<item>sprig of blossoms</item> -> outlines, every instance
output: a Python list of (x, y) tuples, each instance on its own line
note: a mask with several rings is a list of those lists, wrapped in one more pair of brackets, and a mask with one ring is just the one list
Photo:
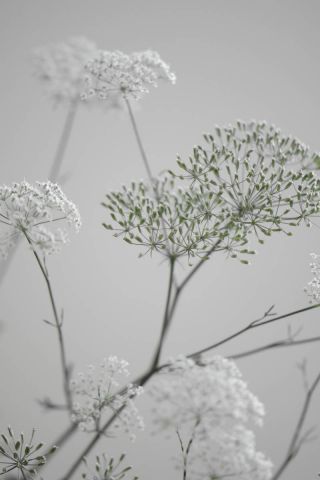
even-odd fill
[[(117, 236), (122, 235), (126, 242), (146, 247), (146, 251), (155, 251), (173, 256), (204, 257), (217, 245), (216, 250), (224, 250), (232, 257), (255, 252), (248, 247), (250, 236), (256, 236), (261, 243), (274, 232), (282, 232), (291, 236), (291, 228), (304, 223), (310, 227), (312, 218), (320, 213), (320, 180), (312, 171), (288, 170), (287, 165), (294, 159), (310, 155), (309, 150), (296, 140), (281, 135), (277, 129), (262, 122), (238, 123), (234, 126), (216, 129), (213, 135), (203, 135), (208, 147), (195, 146), (187, 163), (178, 158), (178, 165), (182, 171), (178, 173), (170, 172), (172, 178), (159, 178), (156, 183), (157, 195), (155, 199), (152, 189), (144, 182), (134, 182), (128, 187), (123, 187), (121, 191), (109, 193), (103, 205), (109, 210), (113, 224), (103, 224), (107, 228), (113, 230)], [(177, 185), (178, 178), (182, 185)]]
[(122, 430), (130, 436), (131, 440), (135, 440), (135, 431), (144, 429), (144, 423), (133, 400), (143, 392), (143, 387), (130, 384), (119, 390), (120, 385), (118, 377), (127, 377), (129, 374), (128, 368), (129, 363), (124, 360), (119, 359), (115, 356), (110, 356), (109, 358), (105, 358), (97, 370), (93, 365), (89, 365), (87, 373), (79, 373), (77, 377), (71, 381), (71, 389), (74, 395), (72, 421), (78, 424), (80, 429), (84, 431), (99, 431), (100, 423), (102, 415), (106, 412), (113, 413), (118, 413), (117, 417), (113, 425), (113, 433), (118, 430)]
[(144, 94), (149, 92), (149, 86), (157, 87), (159, 81), (167, 81), (174, 84), (176, 80), (175, 75), (170, 71), (170, 67), (162, 60), (157, 52), (150, 50), (139, 52), (135, 52), (131, 54), (126, 54), (120, 51), (108, 52), (110, 51), (100, 51), (98, 56), (87, 63), (86, 69), (88, 73), (86, 80), (87, 88), (82, 94), (82, 98), (86, 100), (91, 97), (97, 95), (100, 99), (105, 100), (115, 93), (123, 97), (128, 98), (140, 99)]
[[(122, 464), (125, 458), (125, 454), (121, 454), (117, 461), (112, 457), (108, 457), (105, 453), (100, 456), (96, 456), (95, 469), (94, 473), (90, 469), (87, 461), (84, 457), (83, 461), (88, 471), (87, 473), (82, 473), (82, 478), (86, 480), (122, 480), (132, 470), (132, 466), (128, 466), (123, 468)], [(138, 480), (138, 476), (134, 476), (132, 480)]]
[(315, 253), (310, 254), (313, 260), (310, 264), (311, 270), (312, 275), (313, 273), (313, 279), (309, 282), (308, 283), (304, 290), (308, 296), (311, 304), (312, 302), (319, 303), (320, 303), (320, 255), (319, 255)]
[(38, 249), (44, 254), (50, 254), (59, 250), (62, 244), (66, 243), (68, 239), (67, 230), (55, 227), (61, 222), (73, 227), (77, 233), (81, 225), (81, 221), (79, 213), (73, 202), (69, 201), (58, 185), (49, 181), (45, 182), (38, 182), (33, 186), (25, 181), (19, 183), (14, 183), (10, 186), (0, 185), (0, 254), (5, 258), (10, 249), (21, 235), (27, 238), (32, 247)]
[(3, 475), (11, 471), (17, 470), (21, 473), (23, 478), (31, 479), (38, 475), (37, 468), (43, 466), (46, 462), (46, 457), (56, 451), (57, 447), (54, 446), (44, 453), (40, 453), (44, 446), (44, 443), (33, 444), (35, 430), (33, 430), (29, 440), (27, 443), (23, 432), (17, 438), (10, 426), (8, 429), (8, 434), (2, 433), (0, 437), (0, 475)]
[(72, 37), (68, 41), (49, 45), (37, 48), (34, 52), (35, 75), (43, 84), (48, 95), (56, 104), (76, 101), (80, 99), (80, 94), (83, 88), (85, 73), (84, 66), (93, 58), (97, 55), (98, 50), (95, 43), (83, 37)]
[(202, 472), (205, 479), (219, 478), (225, 475), (233, 475), (242, 480), (265, 480), (271, 477), (271, 463), (260, 453), (255, 450), (254, 435), (247, 427), (248, 423), (262, 424), (264, 413), (264, 408), (260, 401), (249, 390), (234, 362), (218, 356), (202, 359), (200, 365), (191, 359), (180, 357), (176, 360), (171, 362), (168, 367), (156, 376), (149, 390), (153, 400), (154, 406), (153, 411), (155, 424), (158, 430), (177, 431), (186, 438), (193, 438), (192, 449), (192, 454), (190, 458), (194, 472)]

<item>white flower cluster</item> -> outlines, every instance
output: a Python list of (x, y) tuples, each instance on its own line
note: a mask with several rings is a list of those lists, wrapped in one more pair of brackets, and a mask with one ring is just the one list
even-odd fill
[(107, 51), (100, 51), (99, 56), (87, 64), (86, 68), (89, 74), (86, 78), (87, 88), (81, 97), (85, 100), (95, 95), (104, 100), (114, 93), (124, 97), (131, 97), (138, 99), (149, 92), (149, 86), (158, 87), (158, 80), (163, 80), (168, 81), (174, 84), (176, 80), (176, 76), (170, 70), (169, 66), (162, 60), (157, 52), (149, 50), (139, 52), (135, 52), (129, 55), (118, 51), (111, 52)]
[(120, 429), (129, 435), (131, 440), (135, 440), (135, 431), (144, 429), (144, 423), (133, 400), (143, 392), (143, 387), (130, 384), (118, 392), (116, 390), (120, 385), (117, 377), (122, 376), (126, 377), (129, 375), (128, 364), (125, 360), (121, 360), (114, 356), (110, 356), (109, 358), (105, 358), (98, 369), (91, 365), (88, 368), (87, 373), (79, 373), (76, 379), (71, 380), (71, 389), (76, 400), (73, 404), (73, 408), (72, 421), (79, 424), (79, 428), (84, 431), (99, 431), (101, 417), (104, 412), (115, 413), (122, 409), (113, 425), (113, 432)]
[[(91, 60), (97, 56), (98, 52), (97, 46), (91, 41), (83, 37), (74, 37), (63, 43), (51, 44), (51, 45), (40, 47), (34, 51), (35, 75), (43, 84), (49, 97), (57, 104), (67, 102), (75, 102), (80, 99), (80, 94), (84, 87), (85, 69), (85, 65)], [(116, 98), (112, 96), (112, 106), (118, 106)]]
[(313, 258), (313, 262), (310, 263), (311, 271), (313, 275), (313, 279), (309, 282), (308, 283), (304, 290), (307, 294), (311, 303), (313, 302), (320, 303), (320, 256), (319, 254), (311, 253), (311, 257)]
[(159, 429), (171, 428), (179, 433), (188, 440), (193, 437), (190, 459), (195, 476), (199, 473), (202, 479), (220, 478), (227, 476), (234, 476), (239, 480), (267, 480), (271, 475), (271, 462), (255, 449), (254, 433), (245, 426), (250, 422), (261, 425), (264, 412), (264, 408), (260, 401), (250, 392), (246, 384), (241, 378), (241, 374), (234, 362), (218, 356), (202, 361), (200, 366), (192, 360), (181, 357), (171, 363), (162, 374), (158, 375), (150, 388), (150, 392), (154, 400), (155, 423)]
[(75, 205), (70, 201), (66, 197), (58, 185), (49, 181), (45, 182), (37, 182), (35, 187), (24, 181), (20, 183), (14, 183), (10, 186), (2, 185), (0, 188), (0, 254), (5, 257), (20, 235), (24, 235), (33, 247), (40, 250), (44, 254), (49, 254), (58, 251), (62, 245), (69, 239), (66, 230), (59, 228), (52, 230), (60, 221), (64, 221), (78, 231), (81, 225), (81, 221), (79, 213)]

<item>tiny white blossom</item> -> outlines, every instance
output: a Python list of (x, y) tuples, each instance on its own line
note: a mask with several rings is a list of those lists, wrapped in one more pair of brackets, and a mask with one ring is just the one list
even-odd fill
[(209, 480), (229, 475), (242, 480), (268, 480), (271, 475), (271, 462), (255, 449), (254, 433), (246, 427), (250, 421), (261, 426), (264, 414), (264, 408), (261, 402), (250, 392), (235, 363), (220, 356), (215, 356), (197, 363), (193, 360), (181, 357), (174, 361), (159, 375), (154, 380), (149, 391), (154, 400), (154, 421), (159, 430), (174, 430), (187, 441), (192, 438), (192, 448), (189, 460), (192, 464), (193, 472), (201, 478)]
[(68, 239), (67, 231), (58, 227), (62, 221), (73, 227), (78, 232), (81, 225), (81, 221), (79, 213), (73, 202), (69, 201), (58, 185), (49, 181), (45, 182), (38, 182), (33, 186), (25, 181), (18, 183), (14, 183), (10, 186), (4, 185), (0, 186), (0, 254), (5, 258), (10, 249), (21, 235), (25, 237), (33, 247), (37, 248), (44, 254), (49, 254), (58, 251), (62, 244), (66, 243)]
[(98, 57), (88, 63), (86, 67), (88, 74), (86, 78), (87, 88), (83, 93), (81, 97), (85, 100), (95, 95), (104, 100), (108, 99), (110, 95), (115, 93), (126, 98), (131, 97), (135, 99), (141, 98), (144, 94), (149, 92), (149, 86), (157, 87), (159, 80), (168, 81), (174, 85), (176, 79), (175, 75), (170, 71), (170, 67), (162, 60), (157, 52), (149, 50), (140, 52), (135, 52), (131, 54), (125, 54), (120, 51), (108, 52), (110, 51), (100, 51)]
[(139, 396), (143, 391), (142, 387), (130, 384), (118, 392), (117, 390), (120, 386), (119, 377), (126, 377), (129, 375), (128, 364), (125, 360), (118, 359), (115, 355), (105, 358), (98, 369), (93, 366), (89, 366), (86, 373), (79, 373), (77, 377), (71, 381), (71, 389), (74, 395), (72, 421), (78, 424), (80, 429), (84, 431), (94, 431), (99, 429), (101, 417), (104, 412), (115, 413), (121, 410), (113, 425), (113, 434), (120, 429), (129, 435), (131, 440), (135, 440), (135, 431), (144, 429), (144, 422), (138, 411), (134, 401), (135, 397)]
[(313, 262), (310, 263), (311, 271), (313, 275), (313, 279), (309, 282), (308, 283), (304, 290), (308, 296), (311, 304), (312, 302), (319, 303), (320, 301), (320, 255), (315, 253), (310, 253), (311, 257), (313, 258)]

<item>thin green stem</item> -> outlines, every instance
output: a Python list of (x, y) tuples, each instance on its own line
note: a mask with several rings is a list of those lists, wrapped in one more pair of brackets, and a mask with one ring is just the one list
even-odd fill
[(64, 389), (66, 400), (68, 410), (71, 411), (72, 407), (72, 400), (69, 383), (69, 379), (70, 373), (66, 358), (66, 355), (64, 341), (62, 330), (62, 322), (59, 316), (55, 301), (51, 284), (48, 273), (44, 265), (41, 261), (37, 252), (34, 248), (32, 242), (26, 232), (23, 232), (29, 244), (36, 259), (38, 265), (45, 280), (49, 296), (54, 318), (56, 328), (58, 333), (58, 337), (60, 352), (61, 361), (64, 381)]
[(170, 265), (169, 278), (167, 295), (163, 320), (162, 328), (161, 333), (151, 366), (151, 370), (155, 370), (158, 365), (162, 349), (169, 325), (169, 310), (172, 292), (174, 281), (174, 276), (175, 258), (171, 256), (170, 261)]

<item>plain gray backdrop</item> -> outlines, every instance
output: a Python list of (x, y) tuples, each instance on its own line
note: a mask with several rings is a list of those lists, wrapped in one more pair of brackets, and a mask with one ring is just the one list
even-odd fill
[[(2, 0), (0, 6), (1, 77), (0, 146), (1, 182), (46, 180), (66, 114), (64, 107), (53, 109), (37, 80), (32, 75), (31, 51), (36, 47), (80, 35), (93, 39), (101, 49), (129, 52), (151, 48), (157, 50), (177, 75), (177, 86), (161, 85), (140, 101), (136, 116), (154, 172), (174, 167), (176, 154), (186, 155), (214, 125), (249, 119), (267, 120), (300, 139), (315, 150), (320, 150), (319, 127), (319, 31), (320, 5), (318, 1), (278, 0), (201, 0), (197, 1), (103, 0)], [(100, 205), (105, 193), (145, 174), (127, 115), (82, 107), (78, 112), (63, 168), (72, 175), (63, 190), (79, 207), (83, 220), (83, 229), (61, 253), (49, 259), (48, 266), (59, 305), (64, 307), (67, 353), (78, 371), (108, 355), (114, 354), (129, 360), (133, 375), (146, 369), (159, 334), (167, 280), (167, 266), (158, 256), (138, 258), (139, 250), (114, 237), (101, 226), (107, 215)], [(308, 305), (303, 289), (311, 277), (309, 252), (320, 252), (320, 229), (316, 225), (312, 229), (298, 228), (292, 238), (277, 234), (264, 245), (248, 267), (218, 255), (204, 266), (182, 297), (166, 343), (163, 358), (181, 353), (188, 353), (221, 339), (261, 315), (274, 303), (276, 313), (284, 313)], [(17, 430), (27, 432), (36, 426), (39, 438), (51, 443), (62, 430), (68, 419), (63, 413), (45, 413), (35, 401), (47, 395), (55, 401), (62, 401), (60, 366), (55, 332), (41, 321), (52, 317), (43, 279), (30, 251), (22, 244), (0, 289), (2, 331), (0, 337), (0, 423), (2, 431), (9, 423)], [(303, 402), (304, 391), (297, 363), (307, 358), (310, 380), (319, 370), (319, 344), (268, 351), (238, 362), (251, 389), (265, 404), (267, 412), (264, 428), (256, 433), (258, 445), (276, 464), (283, 459)], [(178, 451), (177, 439), (151, 436), (152, 427), (148, 426), (133, 445), (123, 438), (102, 440), (93, 452), (113, 454), (125, 450), (140, 479), (171, 480), (181, 477), (173, 468), (171, 459)], [(285, 320), (244, 335), (221, 349), (219, 353), (230, 354), (286, 337), (289, 322)], [(320, 469), (318, 438), (304, 447), (283, 476), (283, 480), (313, 480)], [(58, 480), (90, 437), (79, 432), (43, 473), (46, 480)], [(303, 326), (300, 338), (320, 334), (319, 313), (314, 311), (290, 320), (293, 329)], [(319, 426), (319, 392), (317, 391), (305, 426)], [(149, 402), (147, 397), (138, 403), (149, 425)]]

